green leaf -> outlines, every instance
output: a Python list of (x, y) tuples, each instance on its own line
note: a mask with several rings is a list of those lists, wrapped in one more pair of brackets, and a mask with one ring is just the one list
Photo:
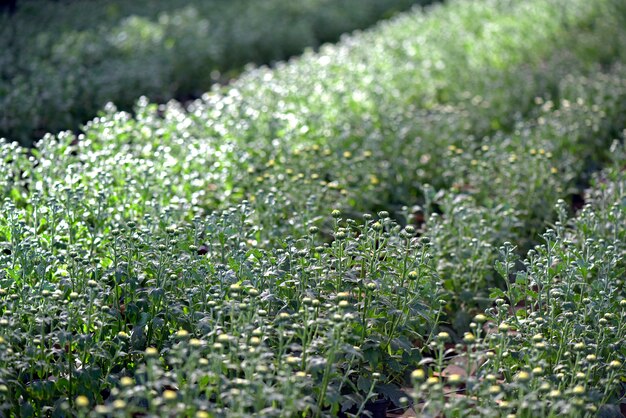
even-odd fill
[(357, 380), (357, 388), (363, 393), (368, 393), (372, 384), (372, 380), (363, 376), (359, 376)]
[(497, 288), (493, 288), (489, 294), (489, 297), (493, 299), (503, 298), (503, 299), (507, 298), (507, 296), (505, 292), (501, 289)]
[(380, 385), (376, 385), (376, 391), (384, 395), (388, 399), (395, 405), (401, 405), (400, 399), (404, 397), (408, 397), (408, 395), (398, 387), (392, 384), (384, 384)]

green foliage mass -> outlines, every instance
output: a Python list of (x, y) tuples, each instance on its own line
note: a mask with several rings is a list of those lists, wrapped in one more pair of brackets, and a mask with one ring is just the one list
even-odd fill
[(425, 416), (611, 416), (623, 399), (626, 295), (624, 289), (626, 212), (623, 141), (626, 110), (626, 9), (621, 1), (546, 0), (457, 1), (407, 13), (274, 68), (251, 69), (227, 87), (216, 87), (186, 109), (174, 102), (159, 106), (142, 97), (132, 115), (110, 105), (80, 134), (47, 135), (31, 150), (6, 142), (0, 149), (0, 242), (0, 400), (5, 413), (22, 416), (71, 413), (81, 416), (129, 416), (136, 412), (157, 416), (337, 416), (338, 412), (359, 416), (377, 396), (391, 400), (395, 409), (410, 406)]

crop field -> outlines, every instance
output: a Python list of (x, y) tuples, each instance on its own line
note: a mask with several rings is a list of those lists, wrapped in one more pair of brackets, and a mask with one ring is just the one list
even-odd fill
[[(412, 9), (271, 66), (249, 67), (226, 85), (217, 85), (187, 104), (138, 98), (131, 113), (110, 103), (80, 129), (45, 135), (32, 147), (23, 147), (8, 136), (0, 144), (0, 416), (10, 417), (493, 417), (622, 417), (626, 410), (626, 2), (619, 0), (451, 0)], [(225, 71), (255, 60), (253, 45), (244, 42), (238, 59), (226, 60)], [(210, 75), (191, 64), (175, 73), (181, 80)], [(168, 82), (160, 80), (144, 92), (172, 97)], [(306, 1), (332, 15), (330, 1)], [(267, 45), (278, 35), (264, 27)], [(390, 9), (415, 2), (388, 1)], [(179, 49), (193, 58), (193, 46)], [(267, 63), (292, 53), (261, 59)]]
[(299, 54), (304, 47), (317, 47), (322, 43), (337, 40), (343, 32), (362, 28), (427, 0), (300, 0), (293, 2), (278, 0), (251, 1), (247, 0), (110, 0), (104, 1), (64, 0), (60, 8), (58, 1), (20, 0), (17, 12), (11, 16), (0, 15), (0, 134), (30, 145), (33, 138), (39, 139), (45, 132), (72, 129), (94, 116), (110, 100), (128, 111), (141, 94), (158, 101), (165, 101), (174, 97), (186, 99), (199, 96), (217, 81), (226, 81), (238, 75), (247, 63), (265, 64)]

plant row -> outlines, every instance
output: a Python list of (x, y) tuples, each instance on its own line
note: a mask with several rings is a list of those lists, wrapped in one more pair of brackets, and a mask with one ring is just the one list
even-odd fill
[(217, 81), (223, 82), (236, 75), (248, 63), (262, 64), (284, 59), (299, 53), (306, 47), (317, 47), (323, 43), (336, 40), (342, 33), (362, 28), (421, 2), (414, 0), (356, 1), (307, 0), (293, 4), (277, 1), (253, 2), (242, 0), (232, 2), (179, 0), (166, 2), (140, 1), (131, 3), (120, 1), (98, 4), (88, 1), (65, 2), (60, 6), (53, 2), (21, 1), (16, 15), (0, 17), (0, 135), (29, 145), (45, 133), (77, 128), (92, 117), (110, 100), (128, 110), (142, 93), (156, 101), (166, 101), (174, 97), (196, 97)]
[[(530, 250), (522, 261), (522, 268), (515, 268), (519, 261), (513, 244), (506, 242), (499, 248), (500, 258), (496, 265), (501, 276), (507, 278), (506, 288), (492, 290), (493, 306), (472, 318), (469, 331), (452, 339), (449, 333), (442, 331), (432, 343), (432, 351), (439, 354), (421, 362), (422, 366), (412, 373), (414, 389), (411, 395), (416, 410), (425, 416), (438, 416), (444, 411), (444, 416), (515, 416), (519, 417), (596, 416), (618, 416), (622, 414), (618, 402), (624, 399), (625, 359), (623, 340), (626, 331), (625, 318), (626, 302), (624, 284), (626, 241), (623, 228), (626, 214), (624, 165), (626, 161), (623, 146), (616, 142), (610, 149), (616, 153), (610, 167), (594, 176), (592, 187), (586, 194), (587, 202), (576, 217), (568, 218), (566, 203), (560, 199), (556, 205), (559, 220), (541, 236), (543, 243)], [(447, 361), (440, 361), (445, 352)]]

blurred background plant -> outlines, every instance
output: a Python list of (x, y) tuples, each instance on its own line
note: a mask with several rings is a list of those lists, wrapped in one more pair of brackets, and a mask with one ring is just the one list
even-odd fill
[(296, 3), (273, 0), (200, 1), (190, 0), (160, 1), (60, 1), (20, 0), (15, 15), (0, 15), (0, 136), (28, 145), (48, 132), (77, 128), (95, 115), (109, 100), (128, 111), (140, 95), (147, 95), (152, 101), (163, 102), (175, 98), (185, 100), (199, 96), (215, 82), (226, 82), (240, 73), (246, 65), (270, 63), (286, 59), (308, 47), (315, 48), (324, 43), (334, 41), (343, 33), (367, 27), (377, 21), (427, 1), (421, 0), (303, 0)]

